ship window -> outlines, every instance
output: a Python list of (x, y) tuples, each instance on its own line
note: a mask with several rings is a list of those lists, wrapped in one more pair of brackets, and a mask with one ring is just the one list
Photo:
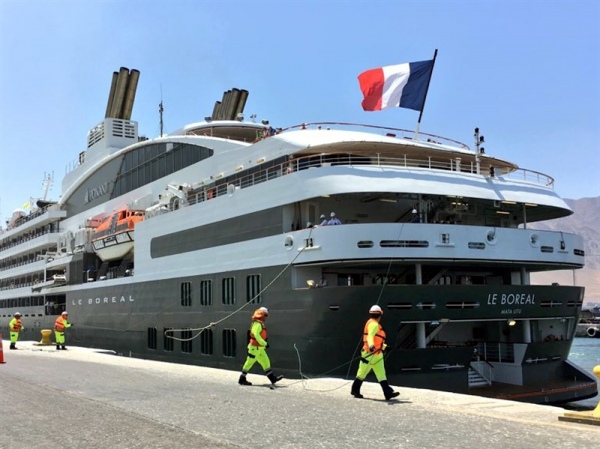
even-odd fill
[(468, 244), (468, 248), (473, 249), (477, 249), (481, 250), (485, 249), (485, 243), (481, 242), (469, 242)]
[(200, 351), (202, 355), (213, 355), (213, 333), (212, 329), (204, 329), (200, 335)]
[(389, 247), (395, 248), (398, 247), (410, 247), (415, 248), (417, 247), (426, 248), (430, 245), (427, 241), (407, 240), (381, 240), (380, 243), (380, 247), (384, 248)]
[(261, 290), (261, 275), (251, 275), (247, 277), (246, 288), (246, 298), (247, 302), (261, 303), (261, 298), (260, 294)]
[(223, 304), (227, 305), (231, 305), (235, 304), (235, 278), (231, 277), (222, 279), (222, 298)]
[(181, 283), (181, 305), (185, 307), (191, 307), (192, 303), (192, 289), (191, 282), (185, 282)]
[(236, 357), (236, 333), (235, 329), (223, 329), (223, 355), (226, 357)]
[(148, 349), (152, 350), (156, 350), (157, 348), (157, 329), (153, 327), (149, 328), (148, 329), (148, 336), (147, 334), (148, 340)]
[(552, 253), (554, 252), (554, 248), (551, 246), (541, 246), (540, 250), (544, 253)]
[(208, 306), (212, 305), (212, 280), (201, 280), (200, 283), (200, 304), (203, 306)]
[(173, 351), (174, 343), (173, 345), (174, 340), (171, 338), (172, 334), (173, 333), (169, 333), (167, 334), (166, 332), (171, 330), (171, 328), (164, 328), (163, 337), (163, 347), (164, 351)]
[(182, 340), (181, 343), (181, 351), (184, 353), (192, 353), (192, 345), (193, 341), (192, 338), (192, 333), (191, 329), (187, 328), (189, 329), (182, 330), (181, 335)]

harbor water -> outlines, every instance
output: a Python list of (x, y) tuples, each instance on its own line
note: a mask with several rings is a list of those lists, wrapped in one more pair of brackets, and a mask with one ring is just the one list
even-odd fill
[[(573, 362), (593, 375), (593, 367), (600, 365), (600, 338), (591, 338), (584, 337), (580, 338), (574, 338), (569, 356), (569, 360)], [(583, 410), (594, 409), (598, 404), (600, 396), (596, 396), (596, 397), (581, 401), (571, 403), (565, 408), (570, 408)]]

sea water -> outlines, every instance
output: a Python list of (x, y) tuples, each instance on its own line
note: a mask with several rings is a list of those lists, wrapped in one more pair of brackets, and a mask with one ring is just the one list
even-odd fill
[[(585, 337), (581, 338), (574, 338), (570, 353), (568, 359), (587, 371), (593, 378), (593, 367), (600, 365), (600, 338), (590, 338)], [(568, 404), (568, 408), (572, 408), (584, 410), (594, 409), (599, 403), (600, 396), (596, 396), (596, 397)]]

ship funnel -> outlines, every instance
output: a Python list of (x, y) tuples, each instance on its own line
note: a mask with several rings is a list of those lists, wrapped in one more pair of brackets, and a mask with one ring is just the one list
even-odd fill
[(140, 73), (137, 69), (132, 69), (129, 74), (124, 98), (123, 103), (121, 118), (125, 120), (130, 120), (133, 108)]
[(105, 118), (109, 118), (111, 113), (112, 106), (114, 99), (116, 89), (117, 81), (119, 73), (117, 72), (113, 72), (113, 74), (110, 91), (106, 109)]
[(224, 93), (222, 103), (220, 114), (218, 118), (220, 120), (226, 120), (227, 118), (227, 114), (230, 107), (231, 101), (231, 90), (229, 90)]
[(216, 101), (213, 110), (211, 118), (213, 120), (234, 120), (239, 116), (237, 115), (243, 112), (248, 96), (248, 91), (244, 89), (233, 88), (233, 89), (224, 92), (223, 97), (221, 101)]
[(112, 104), (110, 118), (121, 118), (121, 112), (123, 104), (124, 97), (127, 86), (127, 82), (129, 77), (129, 71), (126, 67), (121, 67), (118, 76), (115, 94)]
[(249, 94), (248, 90), (242, 89), (240, 92), (239, 99), (236, 105), (236, 110), (235, 108), (234, 113), (232, 118), (235, 119), (238, 115), (239, 114), (244, 112), (244, 108)]
[(229, 102), (227, 110), (225, 111), (225, 115), (224, 119), (228, 120), (232, 120), (235, 119), (234, 114), (237, 104), (239, 100), (240, 90), (236, 88), (233, 88), (229, 96), (230, 101)]
[(221, 108), (222, 104), (220, 101), (216, 101), (215, 104), (211, 118), (213, 120), (215, 120), (218, 116), (220, 113)]

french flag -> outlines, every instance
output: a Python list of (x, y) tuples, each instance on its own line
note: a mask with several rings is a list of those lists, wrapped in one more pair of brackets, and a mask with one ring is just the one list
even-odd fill
[(364, 96), (362, 106), (365, 111), (377, 111), (389, 108), (399, 107), (422, 111), (435, 60), (406, 63), (367, 70), (358, 76), (359, 84)]

